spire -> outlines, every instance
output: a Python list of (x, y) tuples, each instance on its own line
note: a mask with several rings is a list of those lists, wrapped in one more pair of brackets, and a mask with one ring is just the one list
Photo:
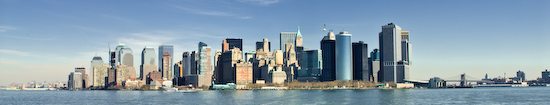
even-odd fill
[(300, 30), (300, 27), (298, 25), (297, 37), (302, 37)]

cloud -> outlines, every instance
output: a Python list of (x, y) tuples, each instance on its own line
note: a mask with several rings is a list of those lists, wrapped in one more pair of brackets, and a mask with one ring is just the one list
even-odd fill
[(266, 6), (272, 4), (277, 3), (280, 1), (278, 0), (236, 0), (236, 1), (244, 3), (251, 3), (257, 5), (264, 5)]
[(14, 38), (18, 39), (33, 40), (52, 40), (55, 38), (41, 38), (27, 37), (16, 36), (4, 35), (0, 35), (1, 37)]
[(0, 32), (5, 32), (10, 30), (14, 30), (18, 28), (10, 26), (0, 26)]
[(236, 14), (228, 12), (217, 11), (207, 10), (202, 10), (189, 8), (180, 6), (176, 6), (174, 5), (173, 7), (189, 12), (195, 14), (205, 15), (214, 16), (215, 16), (232, 17), (240, 19), (250, 19), (254, 18), (250, 16), (243, 16)]
[(0, 48), (0, 53), (3, 54), (13, 55), (22, 56), (30, 56), (31, 54), (27, 52), (19, 51), (15, 50), (1, 49)]

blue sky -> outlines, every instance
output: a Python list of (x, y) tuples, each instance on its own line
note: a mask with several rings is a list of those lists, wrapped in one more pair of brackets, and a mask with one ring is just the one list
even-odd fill
[(96, 55), (107, 58), (108, 42), (113, 49), (117, 42), (123, 42), (133, 49), (136, 69), (140, 63), (141, 50), (146, 46), (153, 46), (157, 52), (160, 44), (174, 44), (175, 61), (181, 60), (181, 54), (185, 51), (196, 51), (198, 42), (205, 42), (215, 50), (220, 49), (222, 40), (226, 38), (243, 38), (244, 50), (249, 51), (254, 48), (255, 42), (267, 37), (272, 43), (272, 48), (279, 48), (279, 33), (285, 31), (295, 31), (300, 26), (304, 40), (304, 46), (313, 49), (319, 49), (319, 42), (326, 33), (321, 30), (325, 24), (336, 32), (345, 30), (352, 34), (353, 41), (365, 41), (370, 49), (378, 48), (378, 33), (383, 25), (392, 22), (410, 32), (413, 53), (411, 60), (413, 64), (412, 79), (425, 80), (435, 76), (444, 78), (456, 76), (463, 73), (473, 77), (481, 78), (487, 73), (492, 77), (503, 76), (506, 72), (508, 77), (514, 76), (517, 70), (525, 71), (527, 79), (535, 79), (541, 75), (541, 71), (550, 68), (550, 16), (550, 1), (539, 0), (525, 1), (490, 0), (444, 1), (426, 1), (422, 0), (406, 1), (383, 0), (340, 1), (318, 0), (313, 1), (299, 0), (213, 0), (209, 1), (187, 0), (144, 1), (124, 0), (113, 1), (107, 0), (85, 1), (61, 0), (36, 0), (32, 1), (10, 0), (0, 0), (0, 85), (7, 85), (12, 82), (24, 83), (32, 80), (43, 81), (66, 81), (68, 74), (78, 66), (85, 66), (89, 72), (91, 58)]

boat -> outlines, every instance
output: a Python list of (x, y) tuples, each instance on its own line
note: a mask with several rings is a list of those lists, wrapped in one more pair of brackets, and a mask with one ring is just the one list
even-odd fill
[(189, 93), (198, 92), (195, 90), (178, 90), (178, 92)]
[(164, 91), (171, 92), (178, 92), (178, 88), (168, 88)]

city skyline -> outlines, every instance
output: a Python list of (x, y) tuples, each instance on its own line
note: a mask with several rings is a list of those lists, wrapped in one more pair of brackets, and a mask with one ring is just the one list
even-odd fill
[[(503, 2), (491, 5), (495, 2), (485, 1), (476, 1), (476, 3), (465, 3), (449, 1), (438, 3), (426, 3), (430, 1), (379, 1), (375, 2), (363, 1), (353, 3), (318, 1), (314, 2), (300, 1), (246, 1), (238, 0), (236, 1), (210, 1), (152, 2), (141, 2), (122, 7), (105, 2), (43, 1), (1, 1), (0, 32), (0, 86), (8, 85), (13, 82), (22, 83), (29, 81), (65, 81), (68, 74), (76, 67), (86, 67), (87, 75), (91, 69), (90, 60), (97, 55), (102, 57), (104, 62), (108, 62), (108, 42), (112, 50), (119, 41), (133, 49), (133, 64), (137, 71), (141, 62), (141, 49), (147, 46), (153, 47), (156, 54), (160, 45), (174, 45), (173, 63), (180, 60), (184, 51), (197, 51), (197, 43), (202, 42), (212, 46), (212, 50), (221, 50), (221, 40), (228, 38), (243, 38), (243, 53), (255, 49), (255, 42), (266, 38), (273, 42), (272, 50), (280, 47), (278, 35), (282, 32), (294, 32), (299, 25), (303, 39), (303, 46), (312, 49), (320, 49), (319, 41), (326, 35), (326, 31), (322, 31), (323, 24), (327, 24), (327, 29), (336, 32), (345, 30), (354, 35), (352, 42), (363, 41), (370, 46), (368, 52), (378, 48), (378, 34), (380, 27), (388, 23), (396, 23), (405, 30), (410, 31), (411, 41), (414, 46), (412, 57), (414, 64), (411, 79), (426, 80), (435, 76), (444, 78), (458, 75), (462, 73), (481, 78), (487, 73), (491, 77), (498, 77), (506, 73), (508, 78), (514, 76), (517, 70), (525, 71), (527, 81), (540, 77), (540, 72), (550, 68), (550, 60), (544, 59), (550, 57), (550, 42), (543, 40), (550, 38), (550, 33), (542, 30), (549, 28), (550, 21), (548, 21), (550, 7), (545, 7), (550, 1)], [(385, 4), (392, 4), (396, 6), (386, 9)], [(37, 74), (25, 74), (33, 71)], [(339, 6), (351, 8), (334, 8)], [(338, 15), (341, 11), (344, 15)]]

